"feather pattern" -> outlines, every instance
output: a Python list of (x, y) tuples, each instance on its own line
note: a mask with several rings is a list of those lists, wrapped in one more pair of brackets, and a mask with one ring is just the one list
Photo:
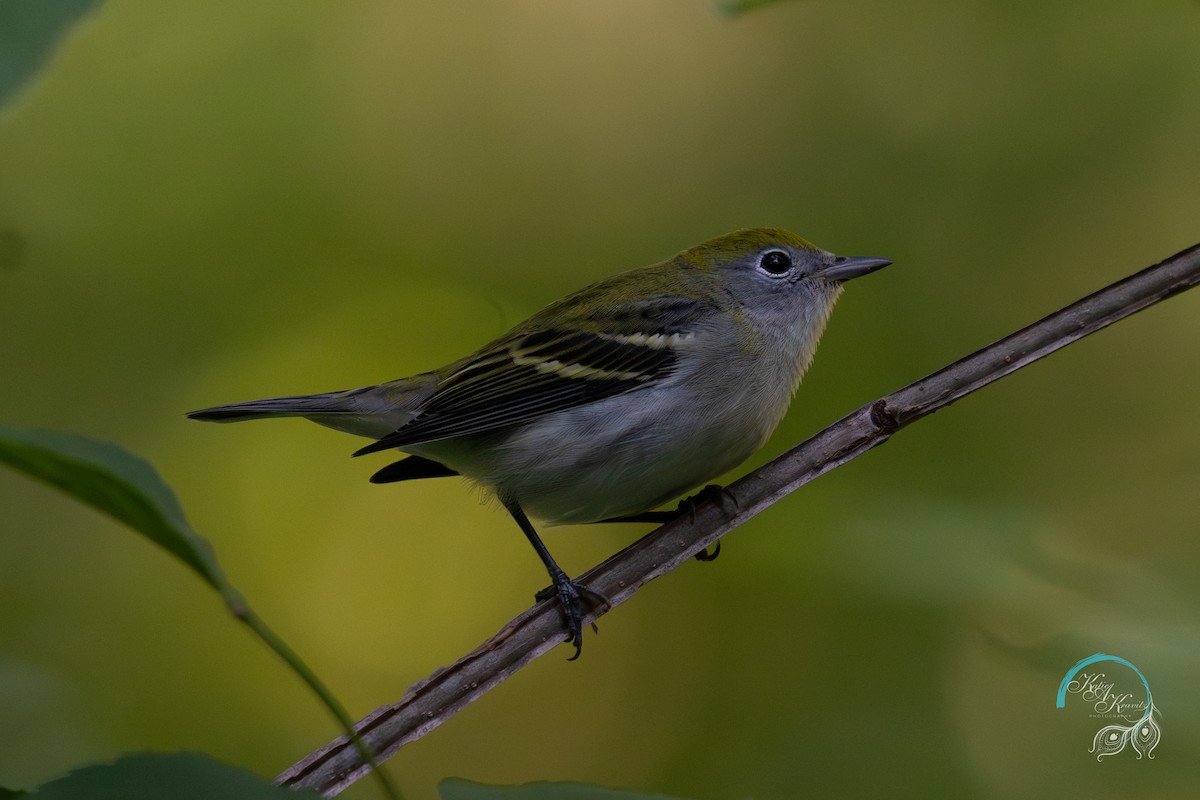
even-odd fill
[(572, 331), (540, 331), (505, 342), (497, 350), (486, 350), (445, 378), (419, 408), (413, 421), (361, 450), (356, 455), (490, 430), (528, 421), (538, 416), (587, 404), (655, 383), (671, 374), (678, 358), (669, 338), (646, 341), (576, 330)]

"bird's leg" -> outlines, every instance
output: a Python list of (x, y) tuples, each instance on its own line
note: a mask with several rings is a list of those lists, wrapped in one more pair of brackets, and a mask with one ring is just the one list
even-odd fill
[[(711, 500), (724, 512), (727, 499), (732, 503), (734, 514), (739, 508), (738, 501), (731, 491), (719, 485), (709, 484), (695, 494), (681, 500), (674, 511), (650, 511), (637, 514), (600, 520), (606, 523), (621, 523), (625, 522), (663, 524), (688, 515), (690, 523), (694, 523), (696, 509), (701, 503)], [(715, 560), (720, 553), (721, 544), (719, 540), (710, 553), (707, 549), (693, 556), (697, 561), (707, 562)]]
[(607, 518), (596, 522), (600, 524), (607, 523), (631, 523), (664, 524), (672, 521), (681, 516), (681, 511), (678, 509), (670, 511), (648, 511), (637, 514)]
[(582, 644), (582, 622), (583, 612), (581, 600), (586, 597), (605, 609), (610, 605), (609, 601), (601, 594), (569, 579), (553, 558), (535, 530), (523, 510), (515, 499), (501, 498), (503, 503), (536, 551), (551, 577), (552, 585), (534, 595), (538, 601), (558, 597), (568, 629), (566, 640), (574, 645), (575, 653), (569, 660), (575, 660), (580, 656)]

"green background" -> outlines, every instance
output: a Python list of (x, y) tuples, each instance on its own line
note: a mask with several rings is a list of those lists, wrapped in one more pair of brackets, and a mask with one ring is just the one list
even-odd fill
[[(191, 408), (271, 395), (349, 388), (427, 369), (462, 355), (568, 290), (741, 226), (777, 224), (844, 254), (890, 256), (897, 265), (849, 288), (791, 413), (752, 467), (855, 408), (1110, 282), (1200, 241), (1200, 6), (1192, 2), (795, 2), (725, 18), (701, 1), (160, 3), (111, 0), (66, 41), (46, 71), (0, 117), (0, 420), (109, 438), (151, 459), (179, 494), (195, 528), (212, 540), (231, 579), (360, 716), (478, 644), (526, 606), (546, 575), (511, 521), (455, 479), (378, 488), (365, 480), (384, 460), (347, 457), (362, 441), (298, 421), (220, 428), (184, 420)], [(409, 798), (423, 800), (449, 774), (492, 783), (571, 779), (695, 798), (1192, 796), (1200, 738), (1200, 296), (1184, 295), (1066, 350), (903, 432), (891, 443), (808, 487), (732, 534), (716, 564), (684, 566), (605, 618), (577, 664), (557, 649), (388, 763)], [(81, 763), (141, 748), (200, 750), (271, 776), (337, 733), (299, 683), (226, 615), (206, 585), (148, 543), (45, 488), (0, 471), (0, 785), (31, 786)], [(1099, 650), (1139, 665), (1162, 712), (1163, 740), (1150, 763), (1127, 752), (1098, 763), (1086, 751), (1099, 724), (1079, 702), (1054, 710), (1058, 679), (1076, 661)], [(637, 536), (636, 527), (549, 529), (547, 542), (567, 571), (581, 572)], [(367, 781), (346, 796), (376, 797)]]

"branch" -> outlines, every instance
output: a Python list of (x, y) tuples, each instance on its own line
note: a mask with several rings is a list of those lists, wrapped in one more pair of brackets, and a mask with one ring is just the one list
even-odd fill
[[(694, 515), (667, 523), (584, 574), (577, 579), (607, 597), (614, 609), (648, 582), (675, 569), (733, 529), (804, 484), (888, 440), (899, 429), (1074, 341), (1200, 283), (1200, 244), (1095, 293), (923, 379), (855, 411), (802, 444), (727, 487), (738, 500), (733, 517), (713, 502), (701, 504)], [(556, 601), (545, 601), (522, 613), (477, 649), (412, 686), (397, 703), (377, 709), (355, 726), (363, 739), (384, 761), (402, 746), (424, 736), (525, 665), (564, 641), (564, 626)], [(339, 793), (369, 771), (354, 748), (342, 736), (289, 768), (275, 780), (281, 785), (314, 788), (329, 797)], [(601, 610), (588, 615), (589, 621), (605, 612)]]

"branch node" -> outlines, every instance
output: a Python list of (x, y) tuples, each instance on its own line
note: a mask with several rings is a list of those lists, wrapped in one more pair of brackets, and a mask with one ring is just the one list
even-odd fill
[(871, 422), (879, 429), (883, 432), (889, 434), (896, 431), (900, 428), (900, 424), (891, 410), (888, 409), (885, 399), (879, 399), (871, 405), (869, 414)]

